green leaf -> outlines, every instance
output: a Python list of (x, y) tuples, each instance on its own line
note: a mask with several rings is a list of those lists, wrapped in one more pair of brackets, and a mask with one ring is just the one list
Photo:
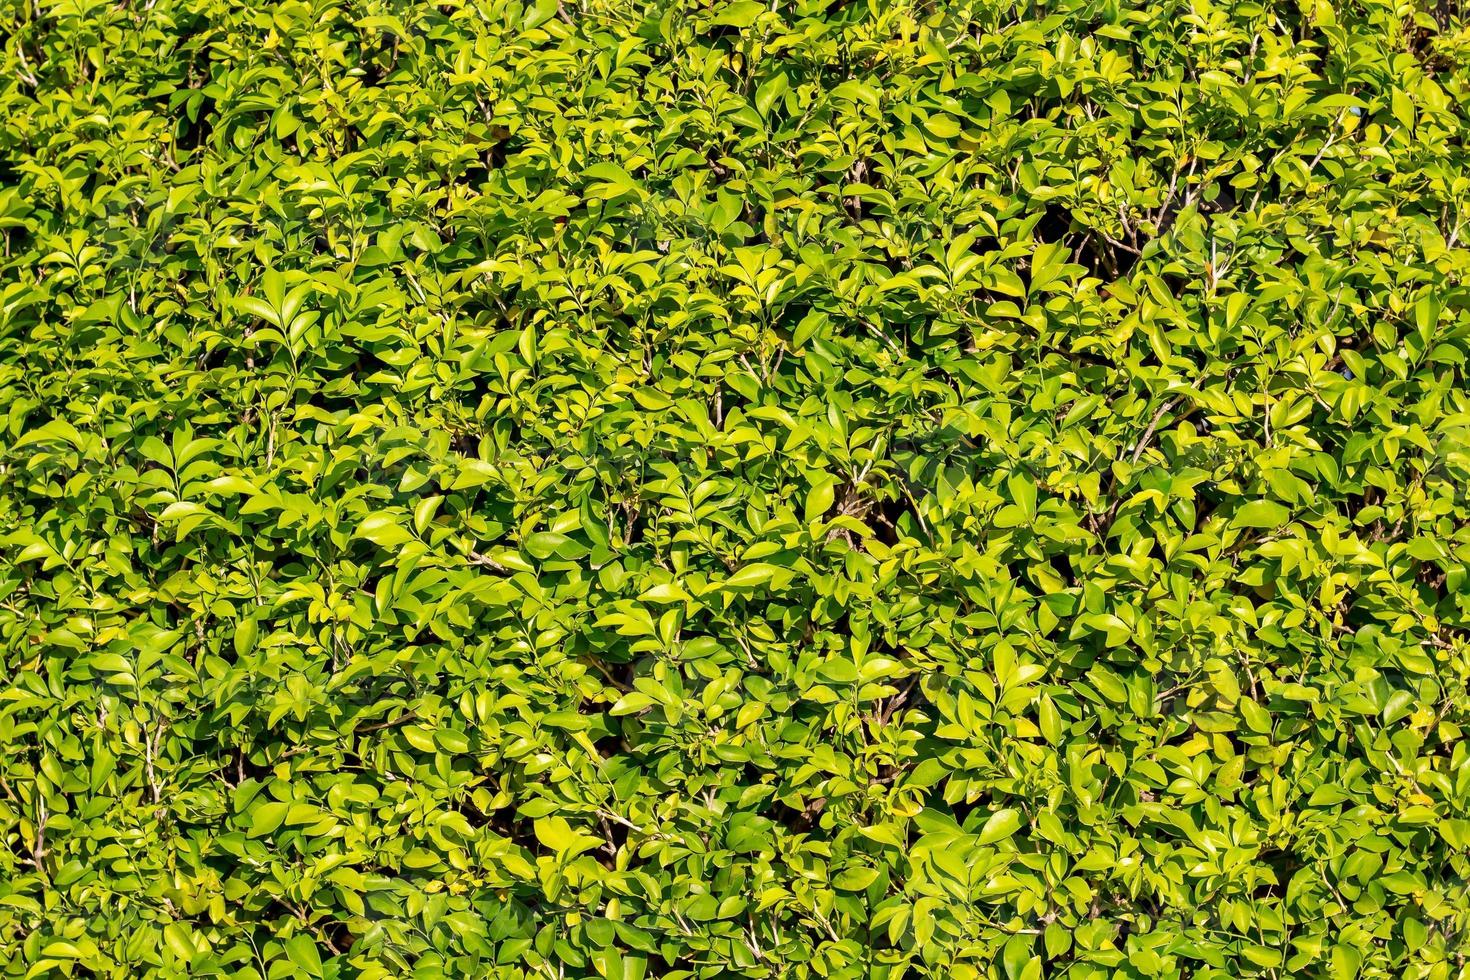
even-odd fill
[(593, 198), (611, 199), (627, 194), (636, 194), (641, 193), (638, 183), (622, 168), (610, 163), (597, 163), (586, 168), (582, 173), (591, 183), (586, 193)]
[(379, 512), (368, 516), (359, 524), (354, 536), (366, 539), (384, 548), (394, 548), (414, 540), (414, 536), (401, 526), (393, 515), (383, 512)]
[(311, 977), (323, 977), (323, 966), (318, 948), (310, 936), (304, 934), (300, 934), (287, 941), (285, 945), (285, 950), (290, 961)]
[(534, 820), (534, 829), (537, 840), (547, 848), (563, 856), (570, 857), (596, 846), (600, 842), (595, 838), (575, 831), (564, 818), (557, 816), (549, 816)]
[(879, 873), (878, 869), (869, 867), (852, 867), (841, 870), (833, 879), (833, 886), (840, 890), (856, 892), (866, 890), (877, 878)]
[(1290, 511), (1285, 507), (1273, 501), (1265, 500), (1254, 500), (1243, 505), (1236, 511), (1233, 521), (1234, 526), (1254, 528), (1276, 528), (1290, 520)]
[(750, 27), (766, 9), (762, 4), (753, 0), (734, 0), (720, 7), (721, 12), (713, 19), (712, 24), (719, 26), (728, 26), (742, 29)]
[(1006, 839), (1014, 835), (1022, 825), (1022, 818), (1020, 812), (1014, 809), (1003, 809), (995, 812), (988, 818), (978, 837), (978, 843), (982, 845), (995, 843)]
[(836, 481), (833, 477), (825, 474), (814, 481), (806, 497), (804, 519), (809, 522), (821, 519), (832, 507), (834, 502)]
[(571, 539), (565, 535), (554, 532), (539, 532), (529, 535), (525, 540), (525, 550), (540, 561), (550, 558), (560, 548), (567, 544)]
[(758, 562), (746, 565), (724, 580), (723, 587), (727, 589), (754, 589), (771, 583), (780, 575), (786, 574), (785, 570), (771, 564)]
[(289, 809), (289, 804), (280, 802), (261, 802), (252, 807), (246, 815), (246, 823), (250, 837), (263, 837), (272, 833), (281, 826)]

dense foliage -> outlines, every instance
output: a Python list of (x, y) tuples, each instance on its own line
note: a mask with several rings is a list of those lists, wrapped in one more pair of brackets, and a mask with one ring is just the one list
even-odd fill
[(0, 11), (0, 602), (0, 974), (14, 976), (717, 978), (1464, 977), (1470, 937), (1470, 623), (1469, 37), (1453, 4), (1085, 0), (451, 1), (2, 0)]

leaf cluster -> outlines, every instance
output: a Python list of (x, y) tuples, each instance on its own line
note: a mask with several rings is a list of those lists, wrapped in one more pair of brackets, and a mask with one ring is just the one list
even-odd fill
[(0, 976), (33, 977), (975, 978), (1465, 977), (1470, 935), (1470, 368), (1469, 33), (1456, 5), (1374, 0), (730, 0), (282, 0), (0, 0)]

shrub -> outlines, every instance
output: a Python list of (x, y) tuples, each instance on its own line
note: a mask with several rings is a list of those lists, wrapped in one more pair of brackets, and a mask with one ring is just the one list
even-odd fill
[(1470, 754), (1465, 743), (1470, 550), (1466, 139), (1470, 41), (1453, 3), (1052, 0), (686, 2), (289, 0), (272, 6), (205, 0), (11, 0), (0, 7), (0, 474), (0, 738), (0, 962), (5, 976), (728, 978), (1466, 977)]

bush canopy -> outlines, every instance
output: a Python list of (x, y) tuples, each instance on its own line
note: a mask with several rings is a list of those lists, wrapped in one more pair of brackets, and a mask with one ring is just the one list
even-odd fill
[(1466, 977), (1470, 934), (1470, 582), (1469, 36), (1455, 2), (1174, 0), (533, 0), (282, 0), (0, 0), (0, 977), (997, 979)]

